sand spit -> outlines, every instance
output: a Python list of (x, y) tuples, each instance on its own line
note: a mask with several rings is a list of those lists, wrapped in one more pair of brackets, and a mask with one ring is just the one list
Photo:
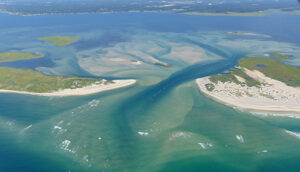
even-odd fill
[[(216, 84), (211, 82), (208, 77), (201, 78), (196, 80), (196, 82), (200, 90), (207, 95), (211, 96), (214, 99), (222, 103), (242, 109), (251, 110), (259, 112), (295, 113), (300, 115), (300, 88), (291, 87), (282, 82), (267, 77), (262, 73), (258, 71), (251, 71), (247, 69), (243, 68), (243, 69), (249, 76), (258, 80), (266, 84), (260, 87), (262, 88), (244, 86), (231, 82), (224, 82), (226, 83), (219, 82)], [(211, 91), (207, 91), (205, 84), (214, 84), (215, 88)], [(237, 78), (240, 80), (242, 78)]]
[(38, 93), (22, 91), (6, 90), (0, 90), (0, 92), (4, 93), (8, 93), (27, 94), (41, 96), (79, 96), (93, 94), (101, 92), (115, 89), (123, 87), (129, 86), (136, 83), (136, 80), (132, 79), (128, 79), (130, 80), (113, 80), (113, 83), (107, 84), (96, 84), (81, 88), (71, 89), (66, 89), (55, 92), (47, 93)]

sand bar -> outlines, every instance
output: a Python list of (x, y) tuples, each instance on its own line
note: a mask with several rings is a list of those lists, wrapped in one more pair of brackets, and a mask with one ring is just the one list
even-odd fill
[(107, 84), (96, 84), (81, 88), (71, 89), (66, 89), (54, 92), (48, 93), (39, 93), (22, 91), (8, 90), (0, 90), (0, 92), (4, 93), (8, 93), (27, 94), (41, 96), (80, 96), (98, 93), (101, 92), (115, 89), (124, 87), (129, 86), (136, 83), (136, 80), (132, 79), (127, 79), (129, 80), (113, 80), (113, 83)]

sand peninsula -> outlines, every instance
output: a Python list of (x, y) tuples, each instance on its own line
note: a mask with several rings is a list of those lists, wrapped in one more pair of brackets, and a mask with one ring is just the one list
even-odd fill
[(258, 112), (285, 113), (291, 113), (300, 114), (300, 69), (294, 66), (288, 65), (283, 63), (283, 59), (288, 61), (289, 57), (278, 53), (272, 53), (269, 58), (255, 57), (244, 58), (239, 61), (239, 65), (237, 67), (230, 69), (228, 73), (219, 74), (202, 78), (196, 80), (197, 85), (202, 92), (219, 102), (242, 109), (250, 110)]
[(137, 82), (133, 79), (123, 80), (109, 80), (98, 78), (85, 78), (75, 77), (53, 76), (49, 76), (37, 71), (30, 70), (26, 69), (17, 69), (4, 67), (0, 67), (0, 92), (7, 93), (14, 93), (35, 95), (42, 96), (76, 96), (87, 95), (101, 92), (115, 89), (128, 86)]

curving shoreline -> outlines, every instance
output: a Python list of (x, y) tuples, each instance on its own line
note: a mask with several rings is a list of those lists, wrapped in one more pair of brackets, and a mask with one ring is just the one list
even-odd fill
[(107, 91), (120, 88), (125, 87), (132, 85), (136, 83), (136, 80), (132, 79), (127, 79), (129, 80), (113, 80), (112, 83), (106, 85), (102, 84), (100, 85), (96, 85), (96, 84), (81, 88), (71, 89), (66, 89), (54, 92), (48, 93), (39, 93), (22, 91), (10, 90), (0, 90), (0, 93), (9, 93), (24, 94), (40, 96), (57, 96), (55, 97), (62, 96), (80, 96), (93, 94), (105, 91)]
[[(256, 71), (252, 74), (265, 79), (263, 81), (269, 81), (268, 83), (272, 82), (272, 86), (267, 86), (262, 89), (257, 89), (257, 93), (252, 96), (247, 96), (246, 94), (238, 95), (237, 96), (236, 92), (242, 92), (246, 90), (256, 89), (257, 88), (246, 87), (242, 87), (234, 83), (219, 83), (215, 85), (216, 89), (213, 91), (208, 91), (205, 84), (210, 83), (209, 77), (201, 78), (197, 79), (196, 82), (201, 92), (219, 102), (223, 104), (235, 107), (239, 109), (248, 110), (256, 112), (264, 112), (286, 114), (291, 113), (295, 114), (300, 115), (300, 107), (297, 101), (289, 99), (283, 98), (276, 99), (276, 100), (265, 97), (258, 94), (262, 90), (262, 92), (275, 92), (279, 90), (283, 90), (287, 91), (292, 92), (296, 95), (300, 95), (299, 89), (287, 90), (292, 88), (287, 86), (283, 83), (280, 83), (267, 77)], [(255, 93), (253, 90), (252, 94)]]

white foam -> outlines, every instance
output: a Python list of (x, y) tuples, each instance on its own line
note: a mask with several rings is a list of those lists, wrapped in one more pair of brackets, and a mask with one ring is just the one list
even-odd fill
[(102, 140), (102, 138), (100, 137), (98, 137), (98, 140)]
[(100, 101), (95, 99), (91, 101), (87, 104), (91, 107), (97, 107), (99, 105)]
[(259, 153), (267, 153), (269, 151), (267, 150), (263, 150), (261, 151), (257, 152)]
[(59, 123), (58, 121), (58, 125), (57, 123), (58, 126), (62, 124), (64, 121), (62, 119)]
[(300, 115), (294, 114), (285, 114), (273, 113), (269, 113), (255, 112), (250, 112), (255, 115), (266, 116), (281, 117), (286, 117), (291, 118), (300, 119)]
[(83, 158), (84, 161), (88, 162), (89, 160), (88, 159), (88, 155), (85, 155)]
[(203, 143), (199, 142), (198, 144), (204, 149), (206, 149), (206, 145)]
[(172, 133), (172, 137), (176, 138), (177, 137), (181, 137), (185, 136), (185, 133), (183, 132), (177, 132), (173, 134)]
[(71, 143), (71, 141), (69, 140), (65, 140), (60, 144), (60, 148), (66, 151), (73, 153), (77, 152), (76, 151), (69, 148), (69, 147)]
[(236, 135), (236, 139), (242, 143), (244, 143), (244, 139), (242, 135)]
[(136, 132), (140, 135), (142, 136), (146, 136), (150, 133), (146, 132)]
[(198, 144), (200, 145), (202, 149), (207, 149), (207, 147), (213, 147), (213, 144), (209, 143), (203, 143), (199, 142)]
[(22, 134), (26, 131), (32, 127), (32, 125), (30, 125), (26, 127), (20, 131), (20, 134)]
[(52, 128), (60, 130), (63, 128), (59, 126), (55, 126)]
[(53, 128), (52, 132), (55, 133), (56, 132), (58, 134), (62, 134), (68, 131), (66, 130), (68, 129), (63, 129), (62, 127), (55, 125)]
[(170, 138), (170, 140), (172, 140), (180, 137), (187, 138), (191, 136), (191, 133), (187, 132), (175, 132), (174, 134), (173, 132)]
[(30, 125), (25, 128), (23, 129), (26, 130), (27, 130), (31, 128), (33, 126), (31, 125)]
[(71, 143), (71, 141), (69, 140), (64, 140), (61, 144), (61, 148), (65, 150), (68, 150), (68, 148)]
[(300, 139), (300, 133), (298, 132), (294, 132), (287, 130), (285, 130), (285, 132)]

